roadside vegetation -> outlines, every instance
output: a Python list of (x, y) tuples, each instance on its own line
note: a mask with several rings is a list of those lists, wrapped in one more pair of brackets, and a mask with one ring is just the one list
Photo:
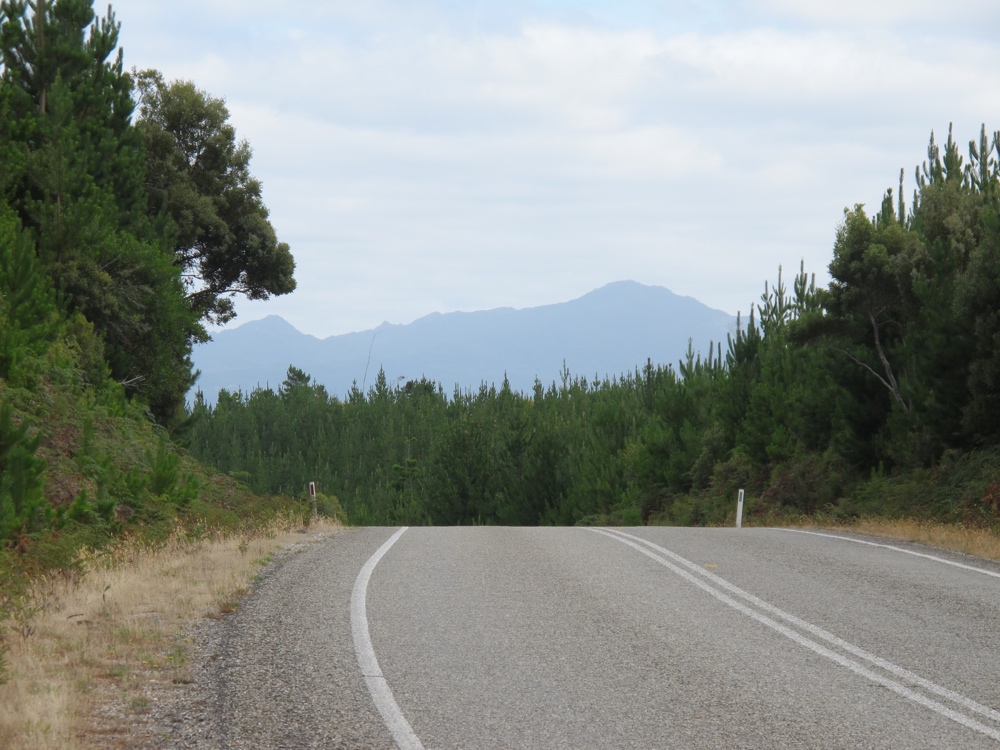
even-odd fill
[(330, 533), (337, 526), (323, 520), (303, 529), (300, 518), (279, 517), (264, 525), (241, 533), (214, 532), (193, 536), (181, 525), (166, 539), (154, 544), (128, 537), (101, 548), (81, 548), (69, 568), (36, 576), (7, 604), (6, 679), (0, 686), (0, 748), (137, 747), (156, 744), (155, 726), (146, 724), (147, 709), (191, 681), (189, 634), (193, 625), (206, 617), (219, 617), (235, 611), (262, 566), (291, 545), (301, 545)]
[(731, 524), (738, 488), (747, 489), (747, 524), (823, 524), (913, 538), (995, 558), (1000, 496), (1000, 134), (983, 130), (964, 156), (950, 132), (943, 148), (932, 137), (911, 201), (889, 189), (879, 210), (848, 209), (835, 236), (830, 286), (819, 289), (804, 269), (770, 283), (731, 337), (668, 367), (648, 365), (609, 381), (570, 374), (521, 394), (505, 383), (452, 393), (425, 379), (389, 384), (381, 371), (370, 389), (335, 398), (293, 365), (281, 387), (184, 401), (194, 382), (190, 348), (207, 337), (205, 324), (232, 320), (234, 294), (261, 300), (294, 290), (294, 260), (270, 224), (259, 181), (249, 172), (250, 146), (237, 138), (224, 102), (186, 82), (124, 67), (115, 15), (95, 16), (91, 0), (0, 0), (0, 706), (0, 744), (13, 747), (72, 747), (95, 743), (109, 725), (95, 721), (95, 707), (110, 700), (138, 712), (152, 683), (184, 679), (183, 623), (233, 609), (261, 563), (312, 521), (305, 487), (316, 481), (318, 515), (355, 524)]
[(835, 239), (828, 287), (819, 288), (803, 268), (789, 279), (780, 271), (726, 342), (706, 342), (705, 357), (690, 351), (677, 366), (647, 366), (612, 380), (591, 380), (564, 371), (560, 383), (536, 383), (532, 393), (513, 392), (506, 383), (446, 394), (441, 385), (421, 379), (392, 385), (381, 372), (366, 393), (356, 387), (341, 401), (293, 366), (278, 391), (221, 392), (213, 405), (198, 397), (190, 439), (192, 454), (223, 471), (237, 474), (259, 493), (286, 490), (313, 479), (341, 502), (352, 522), (421, 524), (731, 524), (738, 488), (747, 490), (749, 523), (780, 523), (812, 518), (841, 523), (867, 517), (909, 518), (993, 529), (1000, 518), (1000, 134), (989, 134), (984, 126), (963, 157), (951, 131), (941, 148), (932, 133), (925, 160), (916, 170), (916, 190), (907, 204), (901, 171), (898, 192), (888, 189), (878, 210), (871, 215), (860, 205), (846, 210)]
[(821, 529), (826, 533), (849, 532), (921, 544), (931, 548), (953, 551), (989, 560), (1000, 560), (1000, 537), (993, 528), (974, 527), (960, 524), (946, 524), (930, 521), (921, 521), (906, 517), (894, 519), (876, 517), (862, 518), (844, 523), (830, 522), (821, 517), (806, 520), (800, 527)]
[(276, 548), (279, 530), (308, 525), (311, 511), (300, 490), (295, 497), (251, 493), (239, 480), (207, 470), (183, 448), (192, 421), (184, 398), (195, 379), (189, 357), (193, 344), (206, 338), (204, 323), (231, 319), (234, 293), (260, 299), (292, 291), (294, 263), (288, 246), (278, 241), (261, 198), (261, 185), (249, 172), (250, 147), (237, 139), (224, 103), (184, 81), (167, 82), (155, 71), (127, 72), (119, 45), (119, 26), (111, 10), (99, 19), (90, 0), (1, 0), (0, 5), (0, 706), (0, 747), (74, 747), (103, 684), (128, 695), (144, 660), (162, 667), (183, 657), (170, 642), (184, 619), (233, 607), (253, 570)]

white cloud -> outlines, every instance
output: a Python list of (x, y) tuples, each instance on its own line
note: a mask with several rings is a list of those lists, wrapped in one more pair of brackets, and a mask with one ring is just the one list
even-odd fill
[[(531, 0), (499, 4), (452, 3), (433, 0), (271, 4), (214, 0), (161, 4), (125, 0), (117, 4), (128, 65), (157, 67), (227, 99), (240, 136), (248, 138), (279, 236), (290, 242), (298, 262), (299, 292), (288, 298), (239, 305), (243, 319), (276, 312), (317, 336), (414, 319), (432, 311), (530, 305), (567, 299), (622, 277), (663, 285), (731, 311), (745, 308), (780, 265), (823, 272), (843, 206), (862, 201), (873, 207), (904, 165), (909, 179), (932, 127), (940, 133), (954, 119), (960, 143), (977, 135), (980, 121), (1000, 128), (1000, 44), (982, 35), (983, 24), (948, 22), (945, 34), (930, 2), (828, 3), (764, 0), (759, 4), (685, 5), (686, 11), (647, 9), (622, 17), (611, 2), (557, 12)], [(996, 18), (992, 3), (958, 2), (939, 12), (953, 19)], [(659, 13), (662, 23), (635, 24)]]
[(585, 137), (580, 142), (581, 151), (591, 160), (593, 167), (608, 176), (619, 178), (658, 178), (663, 181), (683, 181), (695, 174), (705, 175), (719, 170), (724, 160), (722, 155), (701, 143), (696, 134), (678, 129), (662, 127), (644, 127)]
[(945, 5), (937, 0), (860, 0), (837, 0), (833, 2), (818, 2), (814, 0), (761, 0), (760, 5), (764, 9), (784, 13), (816, 23), (834, 23), (855, 26), (926, 23), (932, 24), (955, 23), (983, 23), (1000, 18), (1000, 7), (992, 0), (954, 0)]
[(966, 97), (986, 91), (996, 91), (1000, 83), (996, 65), (1000, 60), (996, 45), (945, 43), (937, 45), (932, 56), (921, 43), (901, 38), (828, 32), (796, 33), (771, 29), (755, 29), (714, 35), (690, 33), (668, 40), (664, 47), (675, 62), (708, 75), (708, 85), (740, 97), (766, 97), (769, 102), (792, 99), (807, 106), (841, 107), (852, 111), (860, 102), (870, 106), (872, 97), (880, 97), (896, 107), (901, 99), (949, 96)]
[(558, 114), (562, 125), (571, 130), (608, 130), (627, 124), (630, 116), (629, 100), (648, 83), (650, 69), (661, 51), (661, 43), (649, 32), (614, 32), (549, 25), (529, 25), (516, 37), (494, 37), (483, 40), (483, 48), (488, 56), (488, 66), (479, 89), (485, 99), (499, 104)]

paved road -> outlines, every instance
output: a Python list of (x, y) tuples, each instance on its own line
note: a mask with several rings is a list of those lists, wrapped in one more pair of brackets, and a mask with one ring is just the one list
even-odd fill
[(483, 748), (1000, 748), (1000, 565), (895, 542), (897, 549), (787, 530), (646, 528), (625, 530), (480, 528), (412, 528), (348, 530), (286, 561), (265, 579), (237, 616), (226, 623), (213, 653), (213, 698), (202, 747)]

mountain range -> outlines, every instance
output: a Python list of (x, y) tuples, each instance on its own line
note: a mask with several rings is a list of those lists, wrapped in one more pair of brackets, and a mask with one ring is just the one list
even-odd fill
[(441, 384), (449, 395), (457, 388), (477, 390), (482, 383), (500, 385), (505, 375), (513, 389), (530, 392), (537, 378), (545, 386), (559, 380), (564, 365), (573, 376), (605, 378), (633, 372), (650, 360), (655, 364), (674, 364), (685, 356), (690, 339), (696, 351), (707, 352), (710, 342), (723, 342), (735, 329), (735, 317), (661, 287), (625, 281), (612, 283), (572, 301), (524, 309), (501, 308), (474, 312), (433, 313), (406, 325), (384, 323), (374, 329), (320, 339), (301, 332), (276, 315), (213, 334), (213, 341), (197, 346), (191, 359), (201, 375), (196, 386), (212, 404), (220, 390), (251, 392), (256, 387), (280, 388), (290, 364), (306, 372), (333, 394), (343, 399), (355, 382), (363, 391), (371, 387), (381, 367), (391, 385), (423, 377)]

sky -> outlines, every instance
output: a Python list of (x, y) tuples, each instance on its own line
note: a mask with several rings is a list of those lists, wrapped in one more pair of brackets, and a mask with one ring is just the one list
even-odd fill
[(276, 313), (305, 333), (322, 337), (412, 321), (430, 313), (533, 306), (567, 301), (618, 279), (662, 286), (732, 314), (749, 309), (782, 265), (787, 277), (803, 264), (824, 285), (837, 227), (845, 208), (862, 202), (873, 213), (904, 168), (904, 196), (912, 198), (915, 166), (925, 159), (930, 132), (943, 142), (951, 122), (963, 154), (984, 123), (990, 133), (1000, 127), (1000, 4), (993, 0), (748, 0), (741, 2), (670, 0), (369, 0), (365, 2), (226, 0), (122, 0), (115, 3), (126, 67), (153, 68), (225, 99), (238, 134), (253, 146), (252, 172), (261, 179), (273, 226), (296, 258), (297, 291), (263, 302), (239, 301), (235, 325)]

